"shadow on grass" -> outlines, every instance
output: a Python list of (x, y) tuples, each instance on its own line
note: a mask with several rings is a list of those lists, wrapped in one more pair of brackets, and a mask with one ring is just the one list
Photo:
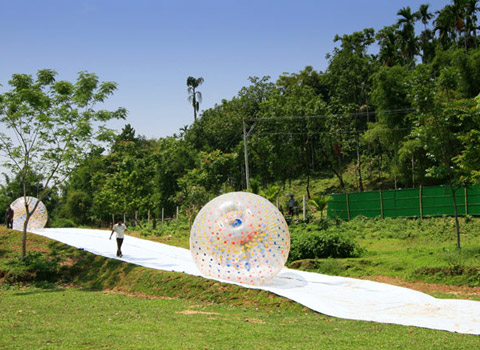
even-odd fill
[(24, 296), (40, 294), (53, 293), (63, 292), (66, 289), (62, 288), (42, 288), (40, 289), (34, 289), (36, 290), (29, 289), (24, 291), (20, 291), (13, 293), (13, 295), (18, 296)]
[(1, 249), (0, 250), (0, 258), (1, 258), (7, 255), (8, 251), (9, 250)]

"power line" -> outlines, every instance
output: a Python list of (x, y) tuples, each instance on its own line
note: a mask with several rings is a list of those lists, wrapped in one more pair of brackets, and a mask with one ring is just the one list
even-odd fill
[[(260, 132), (257, 134), (262, 135), (310, 135), (331, 134), (361, 134), (366, 132), (369, 130), (362, 130), (360, 131), (341, 131), (335, 132), (335, 131), (313, 132)], [(377, 132), (382, 131), (403, 131), (412, 130), (409, 128), (384, 128), (382, 129), (376, 130)]]
[(295, 116), (273, 117), (268, 117), (248, 118), (244, 118), (245, 121), (253, 121), (276, 120), (283, 120), (306, 119), (324, 119), (338, 117), (362, 117), (374, 116), (380, 114), (405, 114), (417, 111), (411, 107), (410, 109), (384, 110), (386, 111), (373, 111), (359, 112), (339, 114), (322, 115), (304, 116)]
[[(361, 134), (366, 132), (368, 130), (365, 130), (361, 131), (352, 131), (336, 132), (332, 131), (328, 132), (315, 132), (311, 133), (305, 132), (304, 133), (298, 132), (259, 132), (258, 134), (262, 135), (266, 134), (271, 135), (311, 135), (332, 134)], [(384, 129), (381, 131), (404, 131), (409, 130), (411, 129), (405, 128), (400, 128), (398, 129)]]

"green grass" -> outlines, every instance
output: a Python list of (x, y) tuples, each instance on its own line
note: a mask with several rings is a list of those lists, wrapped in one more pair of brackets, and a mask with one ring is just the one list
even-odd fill
[(31, 287), (22, 289), (13, 288), (0, 291), (0, 306), (3, 316), (0, 320), (0, 348), (11, 349), (322, 349), (470, 349), (477, 348), (480, 340), (477, 336), (465, 335), (410, 327), (336, 319), (306, 310), (260, 310), (250, 307), (231, 306), (224, 304), (200, 303), (185, 299), (152, 298), (74, 289), (36, 289)]
[[(243, 288), (184, 274), (154, 270), (94, 255), (36, 235), (28, 235), (28, 251), (33, 252), (32, 267), (24, 266), (17, 261), (21, 244), (21, 233), (0, 228), (0, 310), (0, 349), (258, 349), (395, 349), (475, 349), (480, 343), (479, 337), (411, 327), (338, 319), (319, 314), (289, 300), (267, 292)], [(422, 222), (414, 220), (368, 220), (359, 218), (350, 222), (329, 223), (330, 229), (354, 235), (365, 251), (359, 258), (339, 259), (321, 259), (292, 262), (296, 267), (330, 274), (360, 277), (380, 275), (398, 277), (405, 280), (429, 280), (444, 284), (475, 285), (475, 278), (469, 275), (468, 269), (480, 267), (480, 221), (472, 218), (462, 223), (462, 251), (455, 250), (455, 239), (451, 218), (428, 219)], [(151, 239), (188, 246), (188, 235), (184, 230), (175, 235), (170, 226), (162, 229), (171, 233), (158, 235), (144, 234)], [(480, 299), (478, 295), (435, 292), (436, 297)], [(55, 273), (56, 279), (49, 281), (38, 275), (38, 266)], [(298, 230), (319, 229), (318, 224), (292, 226), (292, 235)]]

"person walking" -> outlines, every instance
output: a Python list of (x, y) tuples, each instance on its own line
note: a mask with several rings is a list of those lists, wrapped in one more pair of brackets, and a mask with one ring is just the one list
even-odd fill
[(9, 205), (5, 212), (5, 224), (7, 228), (13, 229), (13, 225), (14, 211), (11, 207), (10, 205)]
[(290, 194), (290, 199), (288, 203), (288, 215), (294, 216), (292, 215), (296, 214), (297, 207), (297, 203), (295, 199), (293, 194)]
[(112, 236), (115, 231), (116, 235), (117, 247), (117, 252), (116, 256), (121, 258), (123, 255), (121, 249), (121, 247), (123, 243), (124, 237), (124, 233), (127, 228), (124, 224), (123, 224), (121, 219), (119, 219), (117, 223), (113, 225), (111, 234), (109, 239), (111, 240)]

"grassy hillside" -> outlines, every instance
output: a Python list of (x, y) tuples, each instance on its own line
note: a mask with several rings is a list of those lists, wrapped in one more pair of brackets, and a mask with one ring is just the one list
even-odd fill
[(254, 308), (262, 308), (301, 309), (296, 303), (258, 290), (246, 290), (240, 287), (179, 273), (154, 270), (108, 258), (95, 255), (37, 235), (28, 234), (28, 253), (25, 264), (20, 263), (18, 258), (21, 245), (21, 233), (17, 231), (8, 231), (0, 227), (0, 281), (4, 285), (33, 285), (38, 287), (51, 288), (69, 286), (92, 290), (106, 290), (158, 297), (183, 298), (194, 301), (221, 303), (232, 305), (250, 305)]

